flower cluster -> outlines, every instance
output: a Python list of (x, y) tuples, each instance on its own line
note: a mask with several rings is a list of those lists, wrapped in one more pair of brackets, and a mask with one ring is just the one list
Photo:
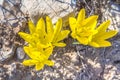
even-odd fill
[(78, 40), (80, 44), (93, 46), (94, 47), (106, 47), (111, 46), (111, 44), (108, 40), (107, 42), (107, 39), (112, 37), (117, 34), (117, 31), (115, 30), (107, 30), (108, 26), (110, 25), (110, 21), (109, 20), (99, 25), (101, 26), (96, 27), (97, 23), (97, 20), (98, 16), (96, 15), (91, 16), (87, 18), (85, 18), (85, 11), (83, 8), (79, 13), (77, 19), (73, 17), (70, 17), (69, 20), (70, 27), (72, 31), (71, 35), (73, 38)]
[(50, 66), (54, 65), (52, 64), (54, 63), (47, 59), (49, 58), (49, 57), (52, 53), (53, 49), (55, 46), (62, 47), (66, 46), (66, 44), (62, 42), (59, 41), (64, 40), (62, 39), (66, 38), (70, 31), (68, 30), (62, 30), (62, 19), (59, 19), (55, 26), (53, 25), (52, 24), (51, 20), (47, 15), (46, 20), (46, 24), (42, 18), (38, 21), (36, 26), (30, 21), (28, 22), (30, 34), (24, 33), (25, 32), (20, 32), (18, 33), (23, 39), (29, 43), (28, 45), (24, 47), (24, 50), (26, 53), (31, 59), (29, 60), (25, 60), (24, 59), (23, 64), (27, 66), (34, 65), (36, 66), (36, 70), (39, 70), (43, 68), (44, 66), (44, 64), (46, 64)]
[[(24, 60), (23, 63), (26, 66), (31, 66), (35, 65), (35, 69), (37, 70), (41, 70), (44, 66), (44, 65), (53, 66), (54, 64), (55, 63), (48, 59), (52, 53), (55, 46), (59, 47), (63, 47), (67, 45), (61, 41), (65, 38), (66, 38), (70, 31), (68, 30), (63, 30), (62, 27), (62, 19), (59, 19), (55, 26), (54, 24), (53, 26), (51, 19), (47, 16), (45, 22), (42, 18), (38, 21), (36, 27), (30, 20), (28, 23), (30, 34), (22, 32), (17, 33), (29, 44), (26, 46), (24, 46), (24, 49), (25, 53), (31, 58), (28, 60)], [(73, 17), (70, 17), (69, 20), (70, 27), (72, 32), (71, 33), (72, 38), (77, 39), (80, 44), (93, 46), (94, 47), (106, 47), (111, 46), (111, 44), (107, 39), (112, 37), (116, 35), (117, 33), (117, 31), (115, 30), (109, 30), (107, 29), (110, 24), (110, 22), (109, 20), (105, 22), (104, 22), (97, 27), (97, 22), (98, 16), (96, 15), (91, 16), (87, 18), (85, 18), (85, 11), (83, 8), (79, 13), (77, 19)]]
[(48, 59), (51, 54), (53, 50), (53, 47), (46, 48), (45, 50), (39, 50), (39, 48), (31, 46), (25, 46), (24, 49), (25, 53), (32, 59), (26, 60), (24, 60), (23, 63), (25, 66), (31, 66), (35, 65), (35, 69), (37, 70), (41, 70), (43, 68), (45, 64), (49, 66), (53, 66), (54, 64), (55, 63), (50, 60), (48, 60)]

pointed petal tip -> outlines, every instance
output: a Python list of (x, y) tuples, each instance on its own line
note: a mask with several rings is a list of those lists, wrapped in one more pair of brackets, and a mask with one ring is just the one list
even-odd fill
[(18, 32), (18, 34), (21, 34), (23, 32)]
[(92, 16), (95, 20), (98, 19), (99, 16), (97, 15), (92, 15), (91, 18)]
[(28, 24), (29, 24), (33, 21), (30, 20), (28, 20)]
[(85, 8), (80, 9), (83, 11), (84, 10), (85, 12)]
[[(24, 32), (18, 32), (19, 37), (20, 36), (24, 34)], [(25, 32), (25, 34), (26, 34), (26, 33)]]
[(108, 20), (106, 22), (110, 23), (112, 21)]
[(117, 35), (119, 31), (118, 30), (114, 30), (114, 35), (113, 36)]
[(76, 18), (72, 17), (69, 17), (69, 23), (71, 21), (72, 23), (73, 20), (76, 21)]
[(109, 47), (113, 45), (108, 41), (100, 41), (102, 42), (97, 42), (94, 44), (90, 44), (91, 46), (96, 48)]
[(80, 11), (80, 13), (85, 13), (85, 9), (83, 7)]
[(37, 24), (42, 21), (43, 23), (44, 19), (42, 17), (38, 20)]
[(58, 22), (62, 22), (62, 18), (60, 18), (59, 17)]
[(108, 20), (103, 22), (104, 24), (108, 24), (108, 26), (109, 26), (111, 22), (109, 21), (111, 20)]
[(48, 60), (44, 63), (49, 66), (54, 66), (54, 62), (50, 60)]
[(62, 18), (59, 18), (57, 22), (56, 21), (56, 25), (62, 25)]
[(50, 18), (49, 16), (46, 16), (46, 21), (51, 19)]
[(67, 45), (65, 43), (59, 42), (60, 43), (55, 43), (52, 45), (59, 47), (65, 47)]
[(42, 70), (44, 68), (44, 64), (39, 65), (41, 64), (36, 64), (35, 69), (37, 71)]

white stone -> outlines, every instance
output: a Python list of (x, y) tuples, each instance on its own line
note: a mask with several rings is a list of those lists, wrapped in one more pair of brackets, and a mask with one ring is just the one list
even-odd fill
[(0, 62), (1, 62), (10, 58), (14, 55), (14, 53), (15, 49), (13, 45), (12, 46), (12, 47), (7, 49), (5, 48), (1, 48), (0, 51)]
[(73, 9), (74, 5), (71, 5), (74, 3), (71, 3), (71, 0), (23, 0), (22, 3), (22, 4), (24, 8), (24, 5), (27, 10), (25, 11), (28, 11), (30, 17), (35, 24), (38, 20), (39, 19), (42, 17), (45, 17), (47, 15), (51, 17), (54, 24), (59, 18), (63, 17), (62, 18), (63, 20), (63, 24), (64, 26), (68, 25), (68, 16), (74, 16), (74, 7)]
[(0, 0), (0, 5), (2, 5), (4, 0)]
[[(120, 28), (120, 5), (116, 4), (117, 3), (110, 2), (108, 6), (107, 4), (107, 8), (103, 8), (102, 12), (104, 17), (103, 17), (105, 22), (105, 20), (110, 20), (111, 21), (111, 25), (110, 25), (109, 29), (114, 30), (115, 29), (120, 30), (117, 28)], [(106, 11), (103, 11), (104, 10)]]
[(16, 51), (17, 57), (17, 58), (21, 60), (22, 59), (24, 59), (25, 55), (25, 53), (22, 47), (18, 47)]

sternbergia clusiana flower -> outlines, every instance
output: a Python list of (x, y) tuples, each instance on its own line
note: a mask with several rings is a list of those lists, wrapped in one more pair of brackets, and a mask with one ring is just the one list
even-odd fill
[(96, 15), (91, 16), (87, 18), (85, 18), (85, 11), (83, 8), (79, 13), (77, 19), (73, 17), (70, 17), (69, 20), (70, 27), (72, 31), (71, 36), (79, 41), (81, 44), (88, 45), (88, 44), (91, 40), (92, 35), (96, 34), (97, 33), (97, 29), (96, 31), (95, 29), (97, 22), (97, 20), (98, 16)]
[(53, 47), (50, 47), (44, 50), (38, 50), (38, 49), (31, 46), (25, 46), (24, 49), (25, 53), (31, 58), (27, 60), (22, 61), (24, 62), (22, 63), (26, 66), (31, 66), (35, 65), (35, 69), (38, 70), (39, 70), (43, 69), (44, 65), (53, 66), (54, 65), (54, 61), (53, 63), (50, 59), (49, 61), (49, 57), (52, 53), (53, 49)]
[(45, 48), (49, 46), (55, 46), (64, 47), (66, 44), (62, 42), (59, 42), (62, 40), (67, 37), (68, 33), (69, 35), (69, 30), (62, 30), (62, 19), (59, 19), (55, 26), (53, 25), (51, 20), (47, 15), (46, 20), (46, 25), (43, 19), (41, 18), (38, 22), (36, 26), (35, 28), (35, 26), (30, 20), (28, 24), (29, 24), (29, 26), (30, 34), (25, 33), (23, 32), (19, 32), (19, 35), (26, 41), (30, 44), (34, 46), (35, 46), (37, 45), (42, 47)]
[(99, 26), (97, 28), (97, 20), (98, 16), (96, 15), (91, 16), (87, 18), (85, 18), (85, 11), (83, 8), (78, 14), (78, 15), (77, 19), (73, 17), (70, 17), (69, 20), (70, 27), (72, 31), (71, 35), (73, 38), (78, 40), (80, 44), (93, 46), (94, 47), (106, 47), (111, 46), (111, 44), (108, 40), (107, 42), (107, 39), (112, 37), (116, 35), (117, 33), (117, 31), (115, 30), (107, 30), (108, 26), (110, 25), (110, 21), (109, 20), (105, 22), (104, 22)]
[(47, 16), (46, 18), (46, 22), (44, 22), (44, 20), (42, 18), (38, 21), (36, 26), (30, 21), (28, 22), (30, 34), (24, 32), (20, 32), (18, 33), (20, 36), (21, 37), (27, 42), (28, 42), (28, 45), (23, 47), (25, 48), (24, 49), (25, 53), (31, 58), (28, 60), (24, 60), (23, 63), (26, 67), (27, 66), (35, 65), (35, 69), (37, 70), (41, 70), (44, 66), (45, 64), (49, 66), (53, 66), (54, 64), (53, 62), (49, 60), (49, 58), (52, 53), (54, 47), (57, 46), (62, 47), (66, 46), (66, 44), (62, 42), (59, 42), (62, 40), (67, 37), (68, 33), (69, 35), (69, 30), (62, 30), (62, 19), (59, 19), (55, 26), (52, 23), (51, 19)]
[(94, 47), (106, 47), (111, 46), (111, 43), (108, 41), (106, 40), (116, 35), (117, 33), (117, 31), (115, 30), (107, 30), (108, 26), (110, 25), (110, 21), (109, 20), (105, 22), (104, 21), (101, 25), (100, 23), (100, 27), (99, 25), (96, 29), (98, 32), (92, 36), (92, 40), (89, 42), (89, 46), (90, 45)]

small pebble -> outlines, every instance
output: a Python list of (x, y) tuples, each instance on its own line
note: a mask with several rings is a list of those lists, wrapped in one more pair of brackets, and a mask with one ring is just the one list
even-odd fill
[(16, 51), (17, 57), (17, 58), (21, 60), (24, 59), (25, 55), (25, 53), (22, 47), (18, 47)]

